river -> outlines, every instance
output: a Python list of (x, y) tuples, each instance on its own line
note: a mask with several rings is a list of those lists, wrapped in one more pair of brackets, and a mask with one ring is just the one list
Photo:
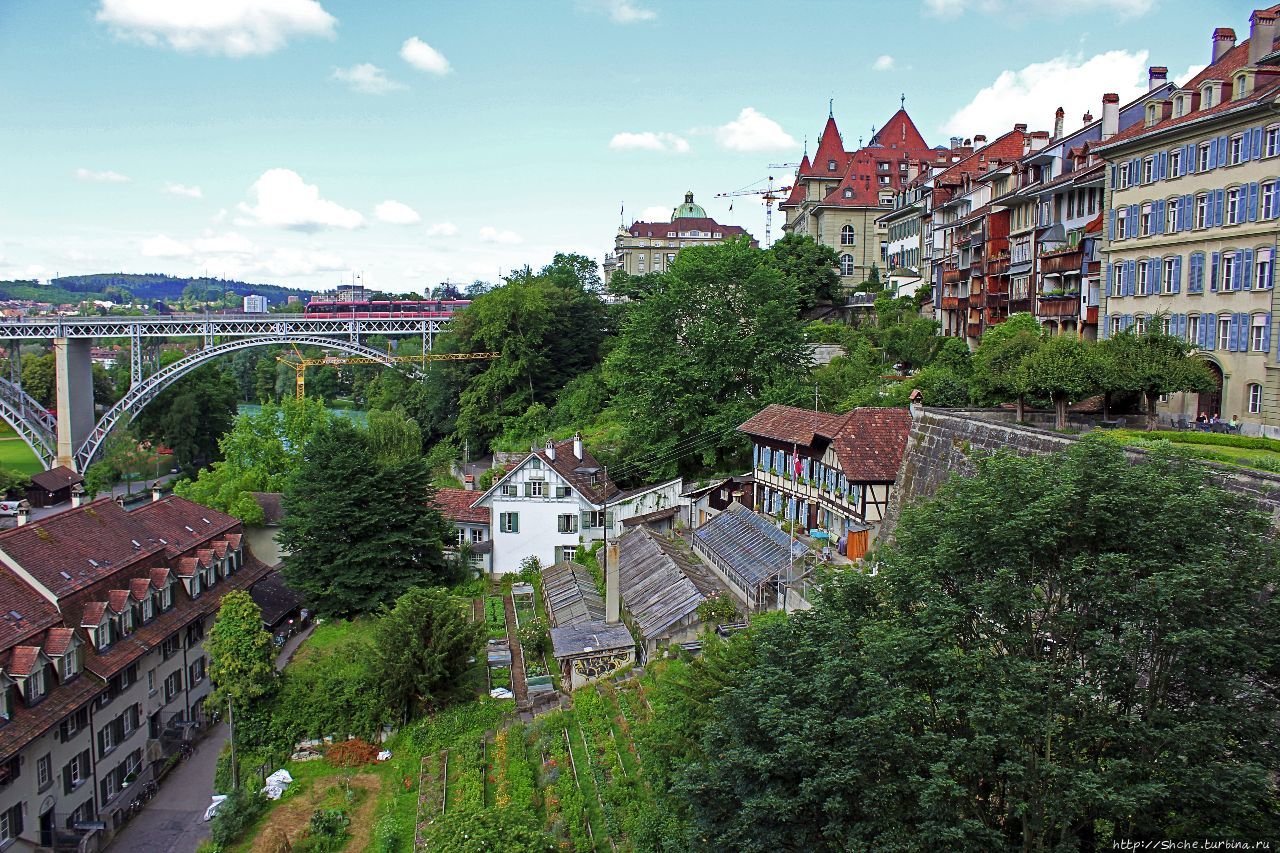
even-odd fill
[[(359, 410), (337, 409), (331, 408), (327, 410), (339, 416), (345, 417), (351, 420), (359, 426), (365, 426), (367, 423), (367, 412), (364, 410)], [(260, 412), (262, 407), (257, 404), (241, 403), (237, 406), (239, 414), (250, 415), (255, 415)]]

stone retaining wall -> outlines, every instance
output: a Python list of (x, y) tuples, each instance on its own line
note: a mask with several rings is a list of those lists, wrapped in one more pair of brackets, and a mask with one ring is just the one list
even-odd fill
[[(881, 527), (881, 538), (891, 538), (904, 502), (930, 496), (952, 475), (971, 476), (974, 470), (974, 454), (1005, 449), (1021, 455), (1040, 455), (1063, 451), (1079, 438), (1043, 429), (991, 419), (991, 412), (937, 409), (914, 407), (913, 422), (889, 508)], [(1206, 462), (1206, 466), (1225, 489), (1248, 495), (1280, 526), (1280, 476)], [(1127, 453), (1134, 460), (1145, 457), (1143, 450), (1129, 449)]]

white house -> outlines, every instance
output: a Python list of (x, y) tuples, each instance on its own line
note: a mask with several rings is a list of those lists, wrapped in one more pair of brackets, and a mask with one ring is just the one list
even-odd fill
[(473, 502), (473, 506), (490, 510), (491, 567), (495, 573), (516, 572), (525, 558), (535, 555), (544, 566), (575, 558), (578, 549), (605, 538), (621, 535), (623, 522), (634, 517), (670, 512), (673, 516), (679, 513), (682, 481), (678, 479), (625, 492), (618, 489), (600, 463), (584, 448), (580, 435), (561, 442), (548, 441), (545, 447), (533, 450)]

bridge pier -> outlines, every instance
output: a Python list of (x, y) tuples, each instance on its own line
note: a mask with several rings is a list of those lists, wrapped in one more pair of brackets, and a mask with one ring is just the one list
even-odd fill
[(54, 343), (56, 378), (57, 437), (57, 464), (78, 470), (76, 452), (93, 431), (95, 424), (92, 365), (90, 354), (92, 338), (55, 338)]

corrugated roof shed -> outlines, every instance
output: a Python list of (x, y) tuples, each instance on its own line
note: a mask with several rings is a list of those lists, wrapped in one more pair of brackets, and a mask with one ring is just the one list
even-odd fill
[(672, 626), (693, 613), (699, 605), (710, 596), (724, 590), (723, 586), (710, 570), (695, 558), (687, 554), (676, 544), (642, 527), (633, 529), (622, 537), (619, 543), (619, 586), (621, 598), (637, 629), (645, 640), (658, 639)]
[(634, 639), (626, 625), (621, 623), (608, 624), (600, 619), (570, 626), (553, 628), (550, 633), (553, 647), (553, 657), (560, 658), (592, 652), (626, 649), (634, 647)]
[(565, 627), (593, 620), (600, 621), (604, 619), (605, 611), (604, 602), (598, 591), (593, 577), (586, 566), (569, 561), (562, 561), (542, 569), (543, 593), (547, 604), (552, 626)]
[(767, 519), (735, 501), (724, 511), (694, 531), (695, 538), (736, 570), (752, 586), (784, 570), (808, 552), (808, 548), (798, 541), (793, 542), (790, 537)]

